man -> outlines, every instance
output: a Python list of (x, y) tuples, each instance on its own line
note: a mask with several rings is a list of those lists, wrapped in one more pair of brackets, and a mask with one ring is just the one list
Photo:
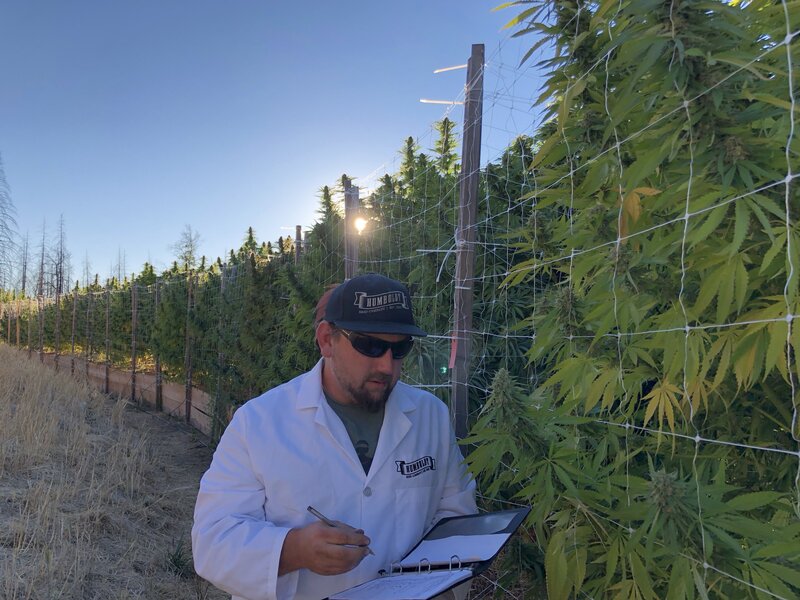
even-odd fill
[[(236, 413), (221, 439), (211, 465), (200, 484), (192, 536), (196, 572), (240, 600), (282, 599), (318, 600), (377, 576), (410, 550), (433, 524), (443, 517), (475, 513), (474, 482), (466, 472), (453, 435), (446, 406), (434, 396), (398, 381), (403, 359), (412, 348), (413, 338), (428, 335), (414, 323), (409, 292), (403, 284), (380, 275), (367, 273), (347, 281), (332, 291), (315, 334), (322, 358), (312, 370), (246, 403)], [(310, 513), (308, 507), (337, 522), (332, 527)]]

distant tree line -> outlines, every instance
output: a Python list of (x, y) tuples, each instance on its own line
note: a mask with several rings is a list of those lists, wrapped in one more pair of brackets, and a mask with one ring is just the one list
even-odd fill
[[(198, 257), (199, 234), (187, 225), (173, 249), (177, 258), (169, 269), (159, 273), (148, 263), (130, 277), (112, 277), (102, 283), (97, 275), (88, 285), (77, 281), (65, 292), (59, 270), (52, 286), (37, 283), (31, 295), (12, 290), (2, 292), (5, 309), (0, 338), (20, 345), (35, 351), (76, 354), (125, 369), (130, 367), (134, 332), (138, 371), (153, 369), (157, 360), (166, 380), (184, 381), (190, 368), (193, 382), (217, 398), (216, 416), (221, 419), (230, 405), (236, 405), (310, 368), (319, 357), (313, 338), (313, 311), (326, 286), (343, 280), (343, 216), (336, 196), (341, 190), (326, 186), (320, 190), (318, 220), (306, 234), (299, 263), (295, 259), (294, 239), (281, 237), (276, 243), (260, 241), (251, 227), (239, 248), (209, 264), (205, 257)], [(362, 200), (362, 215), (369, 223), (360, 241), (360, 271), (378, 271), (408, 282), (416, 299), (415, 309), (424, 327), (433, 333), (448, 335), (453, 311), (452, 280), (456, 255), (446, 250), (452, 246), (457, 214), (457, 139), (453, 122), (446, 119), (435, 125), (439, 135), (430, 153), (422, 152), (411, 137), (403, 144), (399, 172), (385, 175), (376, 189)], [(500, 261), (492, 251), (478, 253), (480, 279), (476, 286), (476, 325), (488, 334), (478, 336), (476, 347), (483, 368), (475, 374), (473, 408), (478, 408), (492, 371), (502, 365), (524, 379), (533, 377), (524, 360), (531, 337), (503, 338), (492, 331), (498, 326), (505, 329), (524, 312), (528, 285), (505, 291), (497, 288), (509, 268), (507, 250)], [(533, 140), (522, 136), (507, 149), (497, 164), (489, 165), (482, 179), (481, 233), (491, 245), (500, 236), (522, 239), (518, 232), (531, 211), (514, 200), (529, 190)], [(447, 400), (449, 342), (434, 339), (420, 343), (406, 365), (411, 381), (431, 387)], [(492, 223), (491, 214), (505, 212), (502, 225)], [(41, 282), (48, 269), (39, 269)]]

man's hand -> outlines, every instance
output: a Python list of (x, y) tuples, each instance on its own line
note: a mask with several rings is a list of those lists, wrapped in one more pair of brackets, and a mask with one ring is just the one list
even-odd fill
[(336, 527), (331, 527), (321, 522), (315, 522), (303, 527), (290, 530), (284, 541), (281, 553), (278, 575), (283, 575), (302, 568), (306, 568), (320, 575), (335, 575), (347, 572), (356, 567), (367, 554), (370, 541), (361, 529), (356, 529), (346, 524), (336, 521)]

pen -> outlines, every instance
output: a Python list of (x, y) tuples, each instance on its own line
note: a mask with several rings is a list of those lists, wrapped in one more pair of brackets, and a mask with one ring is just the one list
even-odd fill
[[(313, 507), (308, 505), (307, 509), (311, 514), (327, 525), (331, 527), (337, 527), (337, 524), (325, 516)], [(374, 552), (367, 546), (367, 550), (369, 554), (374, 555)]]

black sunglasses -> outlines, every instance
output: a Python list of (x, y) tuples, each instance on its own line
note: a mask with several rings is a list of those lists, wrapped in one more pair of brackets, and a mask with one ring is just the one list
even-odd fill
[(338, 330), (348, 339), (352, 347), (362, 355), (372, 358), (377, 358), (383, 356), (387, 350), (391, 349), (392, 359), (402, 359), (411, 351), (413, 344), (413, 338), (408, 338), (395, 342), (391, 342), (366, 335), (342, 329)]

